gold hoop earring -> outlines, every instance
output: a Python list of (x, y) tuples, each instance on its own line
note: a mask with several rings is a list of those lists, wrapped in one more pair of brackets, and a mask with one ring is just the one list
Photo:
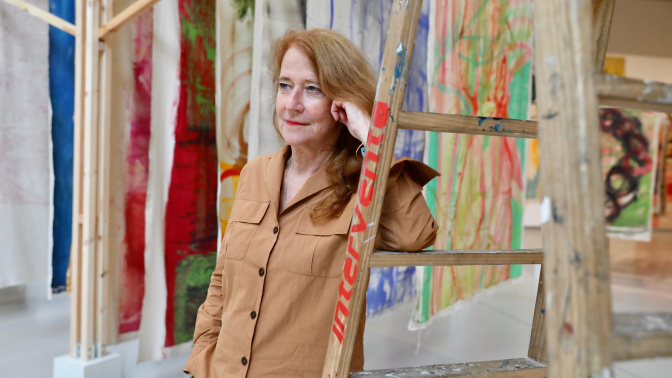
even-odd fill
[(362, 158), (364, 157), (365, 149), (364, 143), (363, 142), (357, 147), (356, 152), (356, 156), (359, 151)]

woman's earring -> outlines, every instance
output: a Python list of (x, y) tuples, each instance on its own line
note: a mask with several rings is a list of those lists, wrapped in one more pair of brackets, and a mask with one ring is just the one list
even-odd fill
[(361, 143), (359, 147), (358, 147), (356, 151), (356, 156), (358, 151), (359, 153), (361, 150), (361, 156), (364, 157), (365, 152), (365, 148), (364, 143)]

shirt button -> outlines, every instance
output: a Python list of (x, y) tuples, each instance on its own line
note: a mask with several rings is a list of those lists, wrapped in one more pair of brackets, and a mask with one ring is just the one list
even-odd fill
[(276, 234), (277, 234), (279, 230), (280, 229), (276, 226), (275, 228), (274, 226), (273, 233)]
[(259, 272), (259, 276), (264, 276), (265, 272), (263, 268), (260, 268), (258, 274)]
[(257, 317), (257, 313), (254, 311), (253, 311), (250, 313), (251, 319), (255, 319)]
[(248, 362), (247, 358), (246, 357), (242, 357), (241, 362), (243, 366), (246, 366)]

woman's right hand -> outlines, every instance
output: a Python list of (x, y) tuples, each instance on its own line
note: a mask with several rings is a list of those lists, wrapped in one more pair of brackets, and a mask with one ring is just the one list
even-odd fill
[(332, 101), (331, 112), (336, 122), (340, 122), (346, 125), (352, 136), (364, 143), (366, 142), (371, 121), (369, 114), (358, 107), (354, 103), (346, 101)]

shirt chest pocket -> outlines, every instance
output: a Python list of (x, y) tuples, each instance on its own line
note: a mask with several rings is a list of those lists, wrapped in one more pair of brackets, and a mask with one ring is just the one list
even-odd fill
[(251, 242), (255, 236), (268, 207), (270, 203), (247, 200), (237, 199), (231, 212), (224, 241), (225, 248), (223, 256), (227, 259), (240, 260), (244, 258), (247, 253)]
[(301, 220), (285, 255), (285, 269), (291, 272), (309, 276), (328, 277), (337, 277), (341, 275), (345, 257), (348, 233), (351, 217), (346, 215), (333, 220), (328, 220), (316, 223), (311, 220), (310, 215), (311, 209), (305, 209)]

